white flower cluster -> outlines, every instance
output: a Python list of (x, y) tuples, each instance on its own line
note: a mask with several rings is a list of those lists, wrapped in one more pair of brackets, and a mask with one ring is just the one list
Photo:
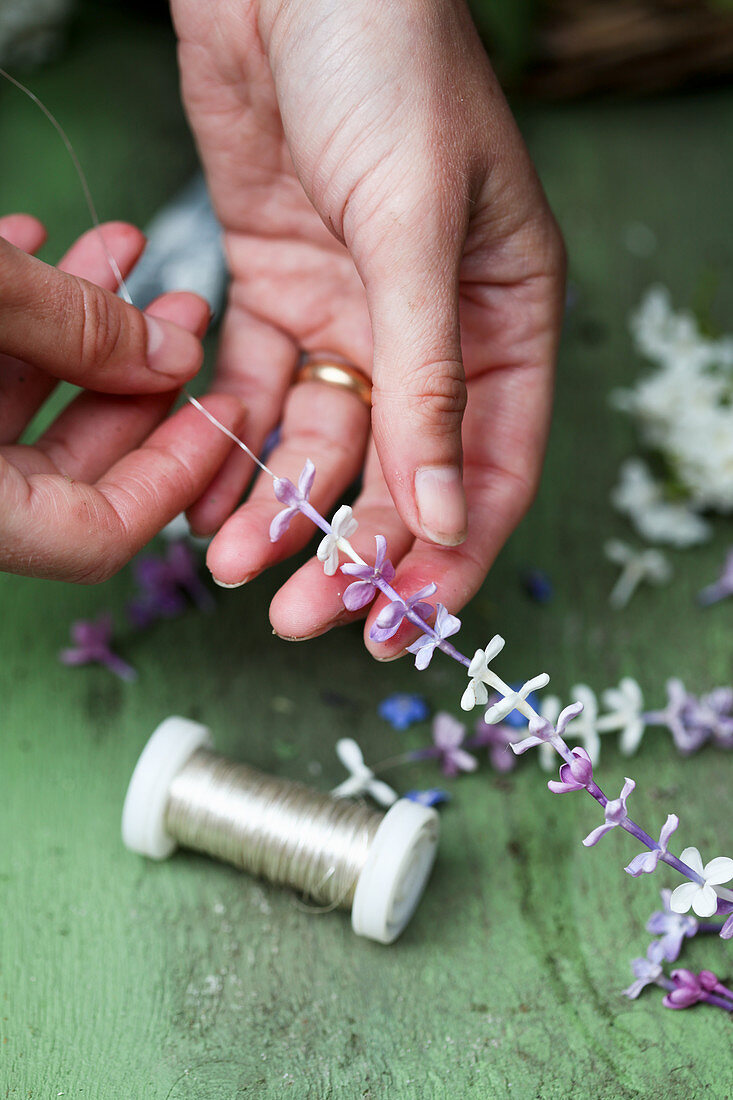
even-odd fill
[(712, 340), (702, 334), (694, 317), (686, 311), (674, 312), (666, 288), (652, 287), (631, 319), (631, 331), (638, 351), (657, 365), (657, 369), (628, 390), (615, 392), (611, 397), (615, 406), (632, 414), (639, 423), (645, 442), (662, 453), (679, 483), (689, 495), (690, 504), (697, 509), (712, 509), (722, 512), (733, 512), (733, 336)]

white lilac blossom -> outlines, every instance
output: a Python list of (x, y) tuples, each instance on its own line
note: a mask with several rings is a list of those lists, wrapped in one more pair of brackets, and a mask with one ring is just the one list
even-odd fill
[(639, 584), (643, 581), (657, 585), (666, 583), (671, 579), (672, 569), (667, 559), (659, 550), (649, 550), (637, 551), (619, 539), (606, 541), (604, 548), (605, 555), (613, 563), (621, 566), (621, 574), (609, 597), (609, 603), (615, 609), (621, 609), (627, 605)]
[(406, 649), (415, 656), (415, 667), (422, 671), (428, 667), (432, 658), (435, 648), (440, 647), (440, 643), (459, 631), (461, 624), (460, 619), (450, 614), (442, 604), (438, 602), (435, 622), (432, 634), (424, 634)]
[(488, 664), (504, 649), (505, 641), (501, 636), (495, 635), (484, 650), (477, 649), (468, 667), (469, 683), (461, 699), (460, 705), (463, 710), (469, 711), (477, 705), (485, 705), (489, 699), (487, 684), (492, 682)]
[(691, 907), (698, 917), (710, 917), (717, 912), (718, 896), (714, 886), (721, 886), (733, 878), (733, 859), (721, 856), (716, 857), (703, 866), (699, 850), (695, 847), (688, 847), (681, 852), (680, 860), (691, 868), (702, 881), (689, 881), (676, 887), (670, 898), (670, 907), (674, 913), (685, 914)]
[(681, 549), (700, 544), (711, 537), (711, 527), (684, 502), (666, 500), (664, 487), (652, 477), (647, 465), (641, 459), (631, 458), (622, 463), (619, 473), (619, 481), (611, 493), (611, 502), (616, 509), (627, 516), (639, 535), (648, 542), (666, 544)]
[(287, 530), (292, 519), (303, 507), (308, 502), (315, 475), (315, 467), (311, 460), (307, 459), (299, 478), (297, 487), (287, 478), (274, 478), (273, 489), (277, 500), (287, 506), (273, 518), (270, 527), (270, 540), (275, 543)]
[(660, 857), (667, 852), (667, 845), (670, 838), (679, 825), (679, 818), (674, 814), (669, 814), (661, 830), (658, 845), (650, 850), (640, 853), (632, 859), (625, 869), (632, 877), (637, 877), (644, 873), (651, 873), (655, 871)]
[(615, 405), (633, 416), (639, 426), (644, 442), (662, 455), (675, 479), (686, 493), (690, 504), (697, 509), (712, 509), (726, 513), (733, 509), (733, 340), (729, 337), (711, 341), (702, 335), (693, 317), (687, 311), (673, 312), (667, 290), (653, 287), (645, 296), (639, 309), (632, 317), (631, 328), (637, 350), (656, 364), (656, 369), (640, 379), (632, 389), (615, 393), (612, 398)]
[(394, 579), (395, 570), (392, 564), (386, 557), (386, 540), (383, 535), (376, 535), (375, 539), (377, 547), (374, 566), (352, 562), (342, 565), (340, 570), (344, 574), (358, 578), (348, 586), (343, 594), (342, 599), (345, 606), (349, 611), (357, 611), (368, 605), (375, 597), (377, 590), (377, 583), (380, 579), (389, 584)]
[(331, 792), (334, 797), (339, 798), (357, 797), (364, 794), (371, 796), (378, 803), (385, 806), (391, 806), (398, 798), (395, 791), (384, 782), (376, 778), (374, 772), (365, 765), (362, 751), (356, 741), (348, 737), (337, 741), (336, 752), (341, 762), (350, 773), (349, 778), (344, 781)]
[(437, 586), (431, 582), (413, 595), (405, 599), (399, 598), (392, 600), (378, 615), (370, 631), (370, 638), (377, 642), (384, 642), (394, 636), (405, 618), (411, 613), (425, 620), (430, 618), (434, 610), (433, 606), (425, 602), (430, 597), (437, 591)]
[(608, 800), (604, 808), (604, 822), (584, 838), (583, 843), (586, 847), (593, 846), (609, 831), (628, 819), (628, 813), (626, 804), (628, 796), (632, 793), (636, 785), (632, 779), (625, 777), (625, 781), (618, 799)]
[(358, 524), (354, 518), (351, 507), (343, 504), (336, 512), (331, 520), (330, 529), (319, 545), (317, 551), (317, 557), (323, 564), (325, 574), (332, 577), (338, 569), (339, 555), (339, 550), (343, 541), (347, 540), (356, 531)]
[[(493, 724), (503, 721), (512, 710), (526, 708), (527, 697), (534, 691), (542, 689), (549, 683), (549, 677), (546, 673), (542, 673), (525, 682), (518, 690), (511, 691), (496, 703), (489, 707), (484, 716), (484, 721), (488, 724)], [(531, 716), (536, 716), (530, 707)]]
[(619, 747), (622, 754), (628, 756), (636, 752), (641, 741), (646, 725), (643, 713), (643, 697), (641, 689), (637, 681), (630, 677), (623, 677), (619, 683), (618, 687), (606, 689), (602, 695), (602, 701), (608, 712), (598, 719), (596, 727), (598, 733), (620, 731)]

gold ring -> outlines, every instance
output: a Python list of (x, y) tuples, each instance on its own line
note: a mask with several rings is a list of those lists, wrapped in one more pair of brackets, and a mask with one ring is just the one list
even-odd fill
[(345, 361), (340, 360), (335, 356), (323, 356), (308, 357), (296, 372), (294, 383), (317, 381), (349, 391), (359, 398), (367, 407), (371, 407), (371, 381), (360, 369)]

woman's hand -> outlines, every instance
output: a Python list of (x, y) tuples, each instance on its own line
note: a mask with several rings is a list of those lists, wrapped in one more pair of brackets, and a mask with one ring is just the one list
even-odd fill
[[(32, 257), (46, 236), (40, 223), (27, 215), (0, 217), (0, 569), (22, 574), (84, 582), (98, 581), (113, 574), (169, 520), (198, 497), (226, 457), (231, 443), (192, 408), (185, 408), (161, 425), (181, 386), (198, 371), (202, 357), (200, 338), (208, 322), (208, 306), (193, 294), (165, 294), (143, 314), (114, 296), (115, 276), (96, 229), (78, 239), (56, 269)], [(18, 444), (19, 437), (61, 378), (84, 388), (31, 446)], [(117, 223), (102, 227), (103, 240), (124, 275), (132, 268), (145, 246), (142, 234), (131, 226)], [(206, 405), (235, 431), (241, 427), (244, 409), (236, 398), (210, 396)]]
[[(441, 601), (455, 611), (477, 590), (500, 547), (528, 506), (537, 485), (550, 414), (553, 369), (563, 304), (564, 260), (562, 241), (529, 158), (462, 0), (244, 0), (172, 1), (186, 106), (204, 160), (213, 201), (222, 224), (233, 279), (223, 330), (216, 388), (240, 396), (249, 407), (243, 436), (255, 450), (280, 420), (282, 439), (268, 461), (277, 474), (295, 480), (308, 456), (318, 470), (311, 501), (326, 514), (364, 466), (363, 488), (353, 508), (361, 526), (353, 544), (368, 559), (373, 558), (375, 533), (385, 534), (400, 590), (409, 594), (433, 579)], [(300, 518), (274, 547), (268, 540), (269, 521), (280, 508), (267, 478), (260, 478), (246, 503), (225, 522), (209, 549), (208, 564), (218, 582), (239, 584), (305, 544), (313, 529)], [(285, 584), (273, 601), (270, 617), (279, 635), (310, 637), (347, 618), (336, 583), (312, 559)], [(373, 377), (373, 417), (353, 395), (314, 381), (291, 385), (301, 350), (337, 353)], [(240, 455), (232, 457), (188, 517), (200, 533), (215, 532), (228, 516), (253, 472)], [(367, 622), (367, 645), (380, 657), (398, 654), (409, 639), (409, 625), (383, 646), (368, 641), (368, 628), (382, 604), (376, 602)]]

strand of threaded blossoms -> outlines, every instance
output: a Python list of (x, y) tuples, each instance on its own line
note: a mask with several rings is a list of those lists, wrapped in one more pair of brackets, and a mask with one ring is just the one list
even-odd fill
[[(719, 885), (733, 878), (733, 859), (717, 857), (704, 866), (696, 848), (685, 848), (680, 859), (667, 851), (667, 841), (680, 823), (676, 815), (669, 815), (657, 842), (628, 816), (625, 802), (636, 784), (627, 778), (618, 800), (609, 800), (594, 780), (590, 758), (583, 748), (570, 749), (562, 737), (566, 725), (584, 709), (582, 703), (574, 703), (561, 712), (555, 727), (536, 712), (526, 698), (532, 691), (546, 686), (550, 677), (544, 673), (531, 679), (515, 691), (487, 666), (504, 648), (504, 640), (497, 635), (470, 660), (447, 640), (460, 629), (461, 621), (438, 602), (436, 608), (425, 601), (438, 590), (433, 582), (406, 600), (390, 585), (396, 571), (386, 556), (386, 541), (383, 535), (376, 535), (376, 558), (372, 567), (355, 551), (348, 538), (358, 529), (350, 506), (340, 506), (330, 523), (310, 504), (309, 497), (316, 473), (314, 464), (308, 459), (296, 484), (278, 476), (194, 398), (188, 395), (189, 401), (252, 458), (260, 469), (272, 478), (275, 497), (285, 507), (271, 520), (270, 538), (274, 543), (284, 534), (295, 515), (302, 514), (325, 534), (316, 552), (326, 574), (333, 577), (339, 568), (339, 552), (351, 560), (340, 567), (342, 574), (356, 578), (341, 596), (348, 611), (361, 610), (381, 592), (391, 601), (378, 616), (369, 634), (377, 643), (392, 638), (405, 618), (421, 629), (423, 635), (407, 649), (414, 654), (417, 670), (427, 669), (436, 647), (468, 669), (469, 683), (460, 701), (464, 711), (489, 702), (489, 686), (501, 696), (498, 702), (490, 706), (483, 717), (488, 725), (500, 722), (515, 708), (528, 719), (530, 736), (510, 747), (518, 754), (541, 744), (550, 744), (564, 761), (560, 769), (560, 780), (547, 784), (554, 793), (585, 789), (604, 809), (604, 822), (584, 839), (585, 846), (595, 845), (611, 828), (621, 826), (647, 848), (624, 869), (633, 876), (653, 872), (661, 860), (689, 880), (673, 892), (672, 905), (682, 914), (692, 907), (699, 917), (732, 914), (722, 925), (721, 938), (733, 938), (733, 893)], [(425, 620), (436, 611), (434, 627)]]

